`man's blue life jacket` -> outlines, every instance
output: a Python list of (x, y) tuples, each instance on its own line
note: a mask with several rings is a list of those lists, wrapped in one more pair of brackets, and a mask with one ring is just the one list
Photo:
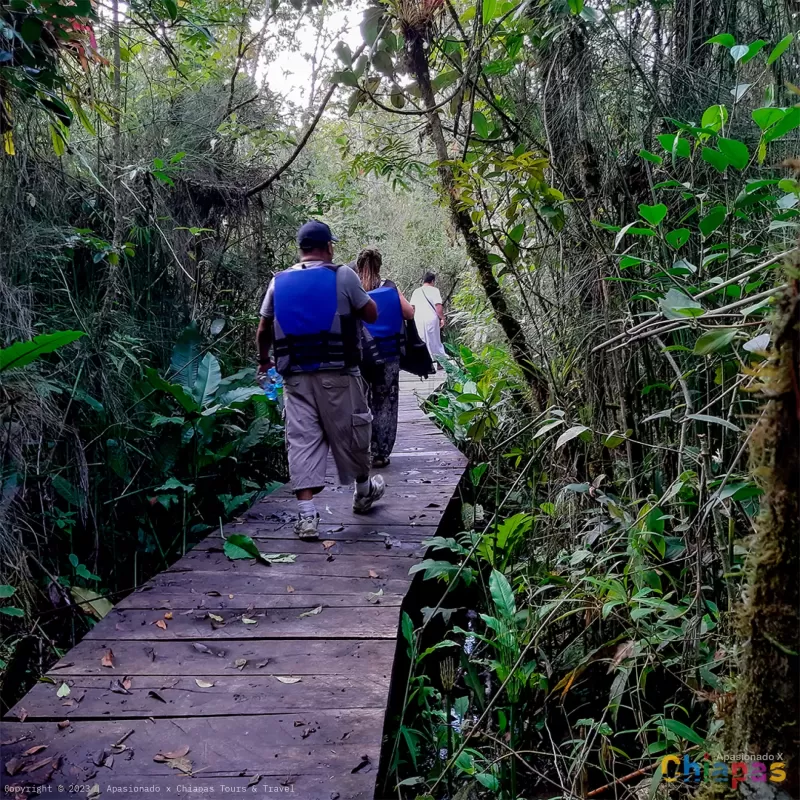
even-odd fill
[(378, 317), (375, 323), (364, 324), (374, 341), (378, 356), (383, 361), (397, 360), (404, 349), (404, 324), (398, 290), (393, 286), (382, 286), (367, 293), (375, 301), (378, 311)]
[(337, 276), (338, 265), (323, 264), (299, 269), (291, 269), (276, 275), (274, 286), (274, 310), (275, 352), (278, 372), (283, 375), (294, 373), (327, 370), (343, 370), (358, 366), (360, 362), (359, 321), (351, 314), (339, 314), (338, 307)]

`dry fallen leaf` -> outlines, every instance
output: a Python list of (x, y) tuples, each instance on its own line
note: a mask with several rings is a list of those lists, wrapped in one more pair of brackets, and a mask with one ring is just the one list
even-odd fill
[(164, 618), (165, 620), (169, 620), (173, 619), (173, 613), (170, 611), (169, 611), (164, 614)]
[(162, 761), (181, 758), (187, 755), (190, 751), (190, 747), (186, 745), (174, 751), (160, 752), (153, 759), (157, 761)]
[(87, 791), (87, 800), (94, 800), (101, 795), (100, 787), (99, 784), (93, 784)]
[(247, 663), (248, 663), (246, 658), (240, 658), (235, 660), (234, 664), (239, 670), (243, 670)]
[(256, 665), (258, 669), (266, 667), (270, 662), (270, 658), (266, 658), (266, 659), (260, 662)]
[(257, 785), (261, 780), (262, 778), (263, 777), (259, 774), (255, 775), (254, 775), (247, 785), (248, 787)]
[(71, 692), (70, 688), (67, 683), (62, 683), (56, 693), (58, 698), (62, 698), (68, 696)]
[(383, 589), (380, 589), (376, 592), (368, 593), (367, 598), (370, 603), (380, 604), (380, 599), (383, 595)]
[(249, 618), (243, 616), (241, 619), (244, 624), (257, 624), (257, 620)]
[(286, 684), (295, 684), (301, 682), (302, 679), (300, 677), (288, 676), (275, 676), (279, 682)]
[(207, 616), (208, 616), (208, 618), (216, 622), (222, 623), (224, 621), (222, 617), (218, 615), (209, 612)]
[(308, 611), (304, 612), (299, 615), (299, 618), (307, 617), (316, 615), (320, 614), (323, 608), (322, 606), (317, 606), (317, 607)]
[(16, 757), (11, 759), (5, 763), (5, 767), (6, 771), (9, 776), (14, 776), (19, 770), (23, 764), (22, 759)]
[(19, 712), (18, 710), (17, 717), (19, 722), (24, 722), (27, 718), (29, 713), (24, 707), (20, 707)]
[(162, 696), (155, 691), (151, 689), (148, 693), (148, 697), (150, 697), (159, 701), (166, 704), (167, 702)]
[(190, 774), (192, 770), (193, 764), (189, 759), (184, 757), (185, 758), (171, 759), (166, 762), (171, 768), (176, 769), (186, 774)]
[(609, 674), (617, 667), (626, 659), (634, 655), (635, 645), (634, 641), (630, 640), (619, 644), (615, 652), (611, 663), (608, 670)]
[(167, 625), (165, 621), (161, 619), (160, 619), (154, 622), (154, 624), (158, 627), (163, 630), (167, 630)]
[[(131, 694), (129, 690), (129, 686), (126, 686), (123, 682), (117, 679), (112, 681), (109, 687), (110, 691), (114, 693), (127, 695)], [(130, 686), (130, 681), (127, 682)]]
[(371, 578), (376, 579), (380, 576), (378, 574), (375, 570), (371, 569), (370, 568), (368, 575)]
[(51, 758), (52, 757), (48, 756), (43, 759), (29, 765), (25, 767), (24, 772), (26, 773), (30, 773), (40, 769), (45, 766), (51, 764)]
[(130, 678), (126, 676), (123, 680), (121, 685), (127, 690), (131, 689), (132, 681)]
[(47, 745), (36, 745), (23, 752), (22, 756), (30, 756), (42, 751), (42, 750), (46, 749)]
[(234, 595), (233, 594), (229, 594), (228, 597), (228, 599), (234, 599)]
[(106, 651), (101, 660), (101, 666), (110, 668), (114, 668), (114, 656), (113, 651), (110, 649)]
[(287, 585), (286, 589), (287, 593), (294, 593), (295, 590), (293, 586), (289, 585)]
[(58, 728), (62, 730), (68, 728), (71, 724), (70, 720), (64, 720), (57, 723)]
[(213, 654), (211, 649), (207, 646), (201, 643), (194, 642), (192, 646), (196, 651), (205, 654)]
[(199, 688), (210, 688), (214, 686), (214, 682), (207, 681), (202, 679), (195, 679), (195, 682)]
[(327, 550), (336, 545), (336, 541), (332, 540), (326, 540), (321, 543), (324, 549)]

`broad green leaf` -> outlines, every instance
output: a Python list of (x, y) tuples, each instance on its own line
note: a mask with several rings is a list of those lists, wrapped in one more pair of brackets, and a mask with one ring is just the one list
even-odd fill
[(640, 204), (638, 208), (640, 216), (650, 223), (651, 225), (656, 226), (660, 224), (662, 220), (666, 217), (668, 210), (666, 204), (658, 204), (654, 205)]
[(665, 235), (665, 239), (672, 248), (677, 250), (685, 244), (690, 237), (690, 230), (686, 228), (680, 228), (669, 232)]
[(770, 65), (777, 61), (792, 43), (795, 37), (795, 34), (790, 33), (779, 42), (773, 49), (767, 59), (767, 65)]
[(387, 76), (391, 76), (394, 72), (394, 65), (390, 56), (386, 51), (379, 50), (373, 54), (372, 61), (373, 67), (378, 71)]
[(739, 427), (727, 420), (714, 416), (702, 414), (688, 414), (685, 419), (712, 424), (717, 424), (736, 432), (740, 431)]
[(708, 107), (703, 114), (700, 125), (704, 128), (710, 128), (715, 131), (719, 131), (723, 124), (727, 121), (728, 117), (727, 107), (718, 104)]
[(73, 599), (82, 611), (89, 614), (99, 620), (104, 618), (113, 608), (113, 604), (107, 598), (103, 597), (93, 590), (73, 586), (69, 589)]
[(5, 599), (13, 596), (16, 592), (16, 588), (12, 586), (4, 584), (5, 585), (0, 585), (0, 598)]
[(355, 88), (359, 87), (358, 78), (352, 70), (343, 70), (341, 71), (336, 71), (331, 74), (330, 80), (334, 83), (340, 85), (346, 85)]
[(339, 41), (334, 48), (334, 52), (341, 61), (349, 68), (352, 64), (352, 51), (348, 44), (342, 41)]
[(0, 349), (0, 372), (21, 367), (33, 362), (42, 355), (52, 352), (72, 342), (85, 335), (82, 331), (68, 331), (38, 335), (29, 341), (17, 342), (5, 348)]
[(201, 337), (196, 322), (192, 323), (184, 329), (173, 348), (170, 366), (171, 371), (170, 380), (190, 392), (196, 381), (199, 367), (199, 358)]
[(11, 606), (9, 607), (0, 607), (0, 613), (8, 616), (19, 617), (24, 617), (24, 610), (18, 607)]
[(746, 64), (766, 46), (767, 42), (761, 38), (753, 42), (747, 47), (747, 51), (741, 59), (741, 64)]
[(516, 604), (513, 590), (504, 574), (497, 570), (493, 570), (489, 582), (490, 592), (494, 603), (500, 615), (508, 619), (513, 618), (516, 613)]
[(700, 746), (704, 745), (704, 739), (691, 728), (684, 724), (676, 720), (666, 719), (663, 722), (664, 727), (673, 733), (684, 739)]
[(705, 42), (705, 44), (718, 44), (727, 48), (735, 46), (736, 42), (735, 38), (730, 33), (721, 33), (712, 37)]
[(659, 156), (645, 149), (641, 149), (639, 152), (640, 157), (655, 164), (660, 165), (663, 163), (663, 159)]
[(680, 319), (701, 316), (704, 312), (702, 305), (697, 301), (680, 290), (674, 288), (669, 290), (665, 296), (659, 300), (659, 306), (667, 319)]
[(703, 145), (701, 153), (702, 160), (714, 167), (718, 172), (723, 173), (729, 164), (728, 160), (725, 155), (718, 151)]
[(769, 142), (777, 140), (800, 126), (800, 107), (792, 107), (785, 112), (782, 118), (767, 131), (764, 135), (765, 141)]
[(556, 449), (559, 449), (567, 443), (575, 438), (590, 430), (588, 427), (581, 425), (572, 427), (560, 435), (556, 443)]
[(706, 215), (699, 221), (699, 228), (703, 236), (707, 238), (722, 225), (725, 220), (727, 213), (726, 207), (722, 205), (716, 205), (710, 209)]
[(221, 379), (221, 371), (218, 359), (212, 353), (206, 353), (200, 363), (196, 380), (192, 390), (192, 395), (196, 403), (201, 407), (207, 406), (214, 396), (219, 386)]
[(80, 507), (84, 506), (84, 495), (71, 483), (60, 475), (54, 475), (51, 479), (51, 483), (60, 496), (73, 506)]
[(477, 111), (473, 113), (472, 120), (473, 128), (478, 137), (485, 139), (489, 134), (489, 129), (488, 122), (485, 116), (482, 112)]
[(613, 431), (605, 437), (603, 441), (603, 446), (609, 449), (614, 449), (620, 445), (625, 441), (625, 435), (615, 431)]
[(782, 120), (786, 113), (785, 109), (768, 107), (754, 109), (751, 115), (754, 121), (763, 132)]
[(695, 355), (707, 355), (716, 352), (725, 348), (735, 339), (737, 333), (737, 329), (718, 329), (704, 332), (697, 340), (693, 351)]
[(484, 26), (488, 25), (494, 17), (497, 8), (497, 4), (496, 0), (484, 0), (482, 7), (482, 20)]
[(680, 157), (689, 158), (691, 154), (690, 146), (687, 140), (676, 134), (662, 134), (657, 136), (658, 141), (666, 151), (676, 157)]
[(542, 436), (546, 433), (558, 426), (564, 424), (564, 420), (558, 419), (560, 420), (555, 420), (546, 422), (543, 426), (534, 433), (533, 438), (536, 439)]
[(720, 137), (717, 140), (717, 145), (730, 164), (739, 170), (743, 170), (748, 164), (750, 156), (747, 146), (739, 140)]
[(149, 383), (155, 389), (163, 391), (173, 396), (185, 411), (190, 412), (195, 412), (201, 410), (192, 397), (181, 385), (170, 383), (162, 378), (152, 366), (145, 368), (145, 375)]
[(734, 61), (738, 63), (741, 59), (747, 55), (749, 49), (747, 45), (735, 45), (730, 48), (730, 54)]
[(643, 259), (631, 256), (623, 256), (620, 260), (620, 269), (626, 269), (633, 266), (643, 263)]

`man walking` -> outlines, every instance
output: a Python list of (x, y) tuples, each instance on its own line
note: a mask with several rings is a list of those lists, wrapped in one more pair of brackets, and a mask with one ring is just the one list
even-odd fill
[(355, 482), (353, 512), (366, 513), (384, 494), (385, 484), (380, 474), (370, 478), (371, 417), (359, 369), (362, 320), (373, 324), (377, 319), (377, 304), (366, 294), (356, 273), (347, 266), (332, 264), (334, 237), (326, 224), (311, 220), (298, 229), (297, 240), (301, 261), (272, 279), (262, 305), (257, 337), (260, 378), (274, 365), (269, 351), (274, 346), (276, 369), (284, 377), (285, 425), (290, 477), (298, 502), (299, 517), (294, 531), (302, 539), (316, 539), (320, 519), (312, 497), (325, 487), (327, 453), (332, 452), (341, 484)]

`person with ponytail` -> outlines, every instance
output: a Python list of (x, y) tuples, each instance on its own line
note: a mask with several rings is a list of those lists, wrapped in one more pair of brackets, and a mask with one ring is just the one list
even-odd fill
[(393, 281), (381, 278), (382, 256), (377, 249), (365, 249), (357, 256), (356, 269), (363, 287), (378, 306), (378, 321), (367, 326), (379, 358), (372, 363), (365, 362), (362, 367), (362, 375), (367, 384), (367, 398), (373, 417), (371, 451), (373, 467), (378, 468), (388, 466), (395, 442), (397, 430), (399, 389), (399, 360), (403, 342), (404, 320), (411, 320), (414, 316), (414, 310)]

